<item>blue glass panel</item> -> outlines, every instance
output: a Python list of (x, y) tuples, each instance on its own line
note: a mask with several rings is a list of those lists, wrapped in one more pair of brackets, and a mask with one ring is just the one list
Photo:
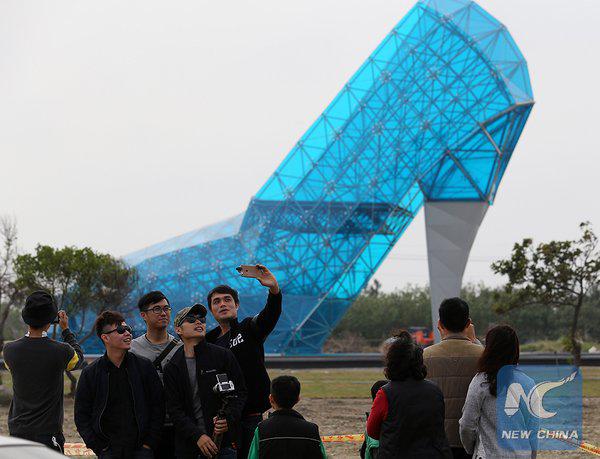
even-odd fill
[(203, 300), (212, 286), (225, 282), (240, 290), (242, 316), (256, 314), (263, 306), (266, 291), (254, 281), (239, 278), (234, 268), (241, 263), (263, 262), (276, 273), (285, 296), (284, 311), (277, 327), (266, 343), (266, 351), (280, 353), (317, 353), (330, 333), (416, 215), (425, 200), (493, 200), (531, 108), (533, 100), (526, 62), (505, 27), (471, 0), (423, 0), (417, 3), (387, 36), (301, 138), (249, 204), (245, 213), (228, 221), (180, 236), (130, 255), (127, 260), (138, 267), (141, 281), (140, 290), (162, 289), (176, 309)]

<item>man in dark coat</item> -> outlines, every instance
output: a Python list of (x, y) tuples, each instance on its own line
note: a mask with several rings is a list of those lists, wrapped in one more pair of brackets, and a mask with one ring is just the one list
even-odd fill
[[(174, 320), (175, 330), (183, 342), (183, 346), (178, 349), (164, 370), (164, 381), (167, 400), (167, 408), (175, 429), (175, 454), (180, 459), (194, 459), (201, 457), (224, 459), (233, 459), (237, 458), (236, 449), (239, 444), (239, 424), (247, 393), (242, 372), (232, 352), (228, 349), (207, 343), (205, 339), (207, 309), (201, 303), (181, 309)], [(223, 416), (217, 416), (226, 399), (227, 406)]]
[(134, 459), (153, 458), (160, 436), (160, 432), (164, 422), (165, 410), (162, 385), (153, 364), (147, 359), (129, 352), (132, 339), (131, 328), (126, 324), (122, 315), (117, 312), (105, 311), (97, 317), (95, 324), (96, 333), (106, 347), (106, 353), (84, 369), (80, 377), (75, 398), (75, 422), (77, 429), (85, 443), (101, 459)]
[(210, 291), (207, 297), (209, 307), (219, 326), (207, 333), (206, 338), (207, 342), (231, 349), (237, 360), (242, 370), (248, 391), (249, 396), (243, 410), (241, 423), (242, 435), (242, 441), (238, 455), (239, 459), (245, 459), (257, 425), (263, 418), (263, 413), (270, 408), (269, 400), (270, 380), (265, 365), (264, 342), (275, 327), (282, 311), (282, 294), (275, 276), (264, 265), (256, 265), (255, 273), (257, 279), (264, 287), (268, 288), (268, 295), (265, 307), (256, 315), (238, 321), (238, 313), (240, 305), (238, 292), (229, 286), (221, 285), (214, 288)]

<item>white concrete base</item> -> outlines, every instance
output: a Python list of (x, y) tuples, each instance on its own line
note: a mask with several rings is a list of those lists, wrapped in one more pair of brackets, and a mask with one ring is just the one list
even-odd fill
[(432, 323), (436, 341), (440, 340), (437, 324), (439, 318), (438, 311), (440, 303), (447, 298), (459, 296), (462, 284), (463, 275), (476, 234), (489, 206), (489, 202), (465, 201), (435, 201), (425, 203), (425, 217), (432, 314)]

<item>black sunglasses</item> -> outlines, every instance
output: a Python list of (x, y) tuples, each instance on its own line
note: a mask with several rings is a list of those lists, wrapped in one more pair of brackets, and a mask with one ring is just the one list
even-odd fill
[(192, 324), (193, 324), (197, 321), (200, 321), (200, 323), (206, 323), (206, 317), (197, 315), (188, 315), (183, 318), (182, 323), (185, 322)]
[(115, 329), (105, 332), (102, 333), (104, 334), (108, 334), (112, 333), (116, 331), (119, 334), (123, 334), (126, 332), (132, 333), (132, 330), (130, 326), (126, 325), (118, 325)]

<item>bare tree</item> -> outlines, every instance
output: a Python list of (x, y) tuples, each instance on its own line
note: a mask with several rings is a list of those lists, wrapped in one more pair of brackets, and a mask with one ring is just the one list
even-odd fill
[[(11, 310), (20, 299), (20, 291), (15, 284), (14, 262), (18, 254), (17, 247), (17, 224), (14, 218), (6, 216), (0, 216), (0, 353), (2, 350), (6, 339), (5, 332), (5, 326)], [(4, 390), (2, 375), (0, 372), (0, 388)]]
[(13, 217), (2, 216), (0, 219), (0, 314), (0, 352), (3, 348), (5, 340), (5, 326), (11, 309), (18, 301), (20, 297), (20, 292), (15, 283), (14, 262), (17, 256), (17, 226), (16, 221)]

